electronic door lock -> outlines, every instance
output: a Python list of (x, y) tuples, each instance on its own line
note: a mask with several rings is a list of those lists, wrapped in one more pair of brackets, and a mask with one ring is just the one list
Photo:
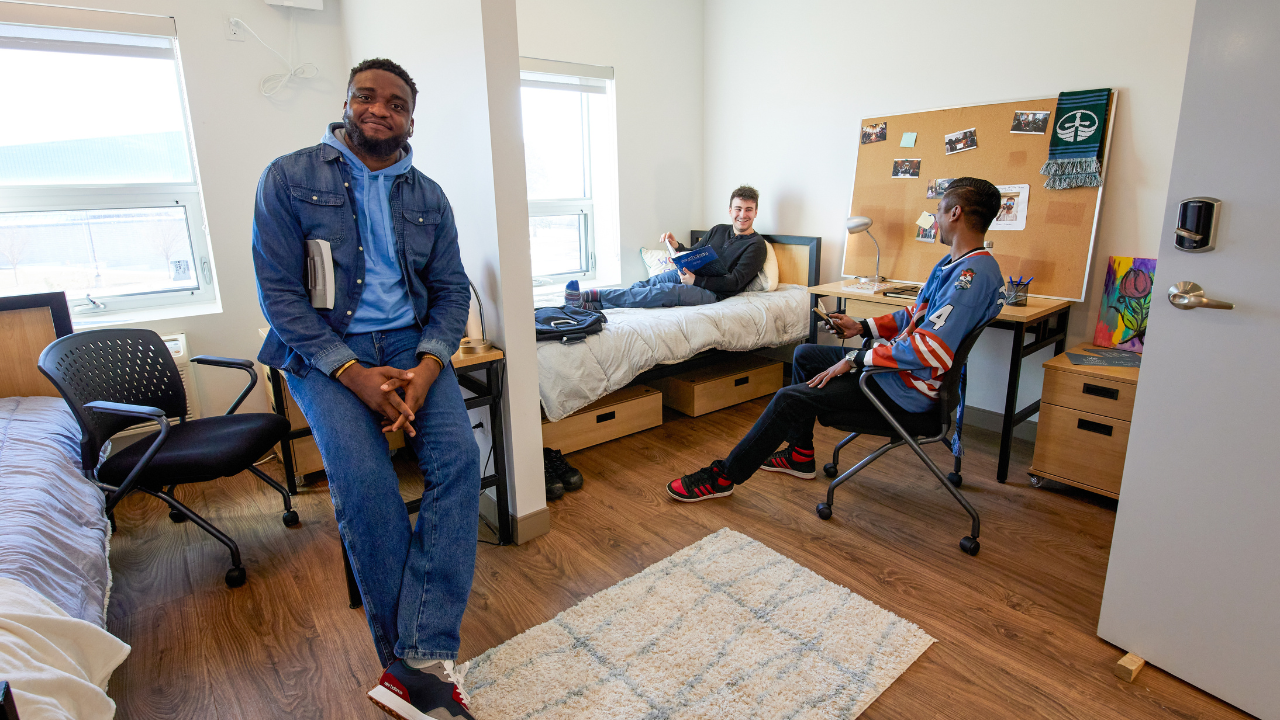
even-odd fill
[(1221, 200), (1209, 197), (1193, 197), (1182, 201), (1179, 206), (1178, 215), (1174, 230), (1174, 242), (1177, 249), (1188, 252), (1207, 252), (1215, 249), (1218, 222), (1221, 211)]

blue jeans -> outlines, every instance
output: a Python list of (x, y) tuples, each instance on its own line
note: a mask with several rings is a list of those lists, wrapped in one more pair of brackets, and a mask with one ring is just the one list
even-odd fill
[[(286, 372), (289, 388), (308, 421), (323, 458), (341, 538), (349, 554), (379, 658), (385, 667), (396, 659), (456, 659), (460, 641), (460, 625), (472, 584), (477, 540), (480, 485), (479, 453), (453, 367), (447, 364), (433, 384), (413, 423), (417, 437), (405, 437), (417, 454), (425, 482), (417, 523), (411, 526), (378, 416), (338, 381), (313, 368), (303, 377)], [(344, 342), (365, 366), (415, 367), (421, 332), (416, 328), (347, 335)]]
[(672, 269), (646, 280), (637, 282), (627, 289), (603, 289), (598, 291), (601, 304), (605, 309), (618, 308), (648, 308), (701, 305), (717, 302), (716, 294), (701, 287), (681, 284), (678, 272)]

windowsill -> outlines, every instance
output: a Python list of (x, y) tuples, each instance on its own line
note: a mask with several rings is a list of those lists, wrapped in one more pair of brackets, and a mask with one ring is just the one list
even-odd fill
[(196, 303), (180, 305), (137, 309), (97, 314), (71, 314), (73, 329), (77, 331), (115, 326), (130, 325), (155, 321), (222, 313), (221, 302), (216, 300), (208, 303)]
[[(533, 288), (534, 308), (559, 306), (564, 304), (564, 283), (558, 283)], [(617, 283), (611, 283), (599, 280), (591, 280), (589, 281), (579, 281), (579, 288), (584, 289), (597, 289), (622, 287)]]

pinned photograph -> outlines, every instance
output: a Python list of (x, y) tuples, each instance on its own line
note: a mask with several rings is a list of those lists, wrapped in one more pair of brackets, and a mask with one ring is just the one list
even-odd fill
[(927, 188), (926, 199), (937, 199), (941, 198), (949, 186), (955, 179), (953, 178), (937, 179), (930, 181)]
[(887, 122), (880, 123), (862, 127), (861, 138), (861, 144), (868, 144), (883, 141), (887, 139)]
[(999, 212), (988, 230), (1025, 230), (1029, 191), (1029, 185), (1023, 185), (1001, 185), (997, 187), (1001, 194), (1001, 200)]
[(1046, 134), (1051, 113), (1038, 111), (1015, 111), (1010, 133), (1021, 134)]
[(921, 159), (895, 159), (893, 163), (891, 178), (918, 178), (920, 173)]
[(975, 127), (969, 129), (946, 135), (944, 137), (946, 149), (946, 154), (950, 154), (978, 148), (978, 146)]
[(937, 230), (937, 223), (931, 223), (928, 228), (917, 224), (917, 231), (915, 237), (917, 241), (932, 243), (936, 242)]

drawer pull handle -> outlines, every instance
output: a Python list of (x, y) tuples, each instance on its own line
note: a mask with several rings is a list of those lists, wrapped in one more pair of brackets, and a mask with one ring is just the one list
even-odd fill
[(1087, 395), (1099, 397), (1111, 400), (1119, 400), (1119, 390), (1114, 388), (1110, 388), (1087, 383), (1084, 383), (1082, 392)]
[(1099, 434), (1110, 437), (1113, 433), (1113, 426), (1095, 422), (1081, 418), (1077, 423), (1078, 429)]
[(748, 384), (749, 380), (749, 376), (735, 379), (734, 384), (735, 387), (744, 385)]
[[(601, 423), (613, 420), (616, 418), (616, 413), (614, 410), (609, 412), (600, 414), (596, 416), (596, 422)], [(1110, 434), (1109, 432), (1106, 434)]]

